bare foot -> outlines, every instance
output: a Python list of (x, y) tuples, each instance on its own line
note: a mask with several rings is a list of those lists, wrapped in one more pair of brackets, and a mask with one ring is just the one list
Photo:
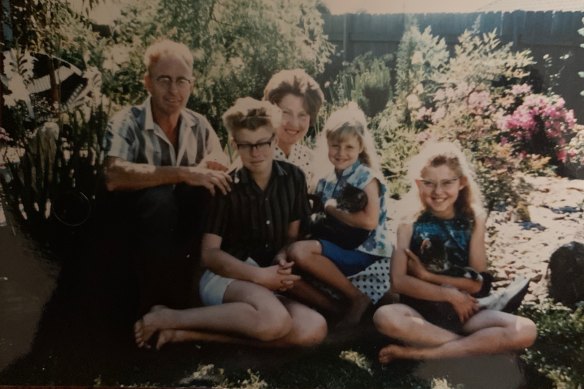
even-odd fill
[(367, 295), (361, 293), (359, 297), (352, 301), (348, 310), (343, 318), (336, 326), (337, 329), (347, 329), (356, 326), (360, 321), (363, 315), (372, 302)]
[(387, 364), (391, 363), (394, 359), (397, 359), (399, 354), (399, 350), (401, 346), (391, 344), (389, 345), (384, 347), (379, 351), (378, 358), (380, 363), (383, 364)]
[(148, 343), (152, 336), (160, 329), (158, 323), (157, 317), (159, 316), (159, 312), (162, 312), (169, 309), (165, 306), (161, 305), (156, 305), (151, 308), (150, 312), (145, 315), (134, 324), (134, 334), (136, 343), (139, 348), (151, 348), (150, 344)]
[(176, 337), (175, 334), (181, 330), (165, 329), (160, 331), (158, 335), (158, 339), (156, 345), (156, 350), (160, 350), (165, 344), (174, 342)]

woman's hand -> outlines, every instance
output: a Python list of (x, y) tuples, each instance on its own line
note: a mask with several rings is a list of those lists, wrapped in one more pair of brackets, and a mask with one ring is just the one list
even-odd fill
[(448, 302), (451, 303), (454, 309), (457, 313), (461, 322), (464, 323), (478, 311), (478, 305), (477, 300), (466, 292), (462, 292), (455, 288), (446, 286), (445, 287), (448, 291)]
[(406, 249), (405, 251), (408, 259), (407, 264), (407, 270), (408, 274), (421, 280), (427, 280), (430, 273), (425, 267), (422, 263), (418, 256), (415, 255), (410, 249)]

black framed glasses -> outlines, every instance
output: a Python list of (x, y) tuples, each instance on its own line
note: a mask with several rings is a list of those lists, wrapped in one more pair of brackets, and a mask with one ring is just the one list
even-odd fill
[(251, 153), (255, 149), (260, 152), (264, 152), (268, 150), (271, 146), (275, 138), (275, 133), (268, 140), (255, 143), (239, 143), (236, 141), (235, 143), (239, 152), (242, 153)]

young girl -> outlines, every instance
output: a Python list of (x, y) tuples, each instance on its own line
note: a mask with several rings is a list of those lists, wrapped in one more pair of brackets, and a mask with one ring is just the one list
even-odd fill
[(428, 145), (412, 160), (409, 170), (410, 179), (413, 183), (409, 198), (418, 204), (418, 212), (412, 212), (412, 207), (404, 206), (410, 213), (398, 227), (396, 248), (391, 260), (391, 285), (393, 291), (400, 294), (401, 303), (383, 306), (374, 313), (374, 324), (380, 332), (403, 342), (405, 346), (390, 344), (379, 352), (380, 363), (388, 363), (397, 358), (410, 359), (430, 359), (505, 352), (531, 346), (536, 338), (536, 326), (531, 320), (506, 313), (487, 309), (479, 311), (476, 299), (471, 295), (481, 291), (483, 281), (430, 272), (419, 257), (425, 251), (420, 248), (432, 241), (443, 241), (442, 253), (447, 267), (454, 265), (462, 267), (469, 266), (478, 272), (486, 270), (485, 233), (485, 213), (480, 202), (480, 193), (469, 166), (462, 152), (451, 143), (434, 143)]
[[(287, 249), (289, 258), (298, 268), (339, 292), (350, 302), (339, 325), (344, 328), (356, 324), (372, 301), (346, 278), (363, 270), (376, 261), (390, 256), (392, 247), (387, 238), (385, 195), (386, 191), (370, 133), (367, 129), (365, 115), (353, 102), (333, 113), (326, 122), (323, 133), (328, 147), (328, 158), (335, 169), (318, 181), (316, 191), (325, 205), (325, 213), (350, 226), (370, 230), (370, 234), (360, 246), (352, 250), (344, 249), (326, 239), (297, 241)], [(361, 211), (349, 212), (336, 208), (336, 200), (348, 184), (364, 191), (367, 197), (367, 204)], [(316, 294), (309, 292), (308, 288), (301, 290), (295, 286), (293, 294), (321, 307)]]

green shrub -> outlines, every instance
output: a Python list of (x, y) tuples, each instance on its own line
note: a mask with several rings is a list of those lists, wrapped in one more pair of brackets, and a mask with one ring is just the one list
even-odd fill
[[(500, 127), (501, 118), (512, 112), (521, 104), (510, 91), (514, 83), (519, 83), (530, 74), (528, 68), (534, 63), (528, 51), (513, 52), (510, 45), (503, 45), (495, 33), (479, 34), (476, 30), (466, 31), (461, 35), (452, 55), (450, 55), (442, 39), (432, 36), (430, 28), (421, 33), (414, 24), (405, 33), (398, 50), (395, 93), (391, 102), (373, 121), (376, 125), (375, 132), (383, 153), (384, 168), (390, 175), (390, 180), (396, 180), (403, 175), (403, 159), (409, 157), (417, 150), (418, 144), (428, 139), (440, 139), (459, 142), (475, 165), (478, 181), (485, 195), (486, 205), (489, 210), (499, 206), (514, 205), (523, 194), (513, 178), (516, 172), (540, 169), (546, 159), (520, 158), (512, 146), (503, 142)], [(397, 140), (398, 136), (405, 139)]]
[(300, 0), (292, 2), (274, 2), (270, 0), (240, 0), (225, 2), (210, 0), (201, 0), (194, 6), (192, 0), (157, 0), (132, 5), (125, 8), (115, 27), (117, 33), (104, 55), (107, 60), (105, 64), (104, 91), (112, 100), (119, 104), (135, 103), (144, 98), (146, 94), (141, 84), (144, 72), (142, 57), (146, 47), (155, 40), (163, 37), (182, 42), (192, 49), (195, 57), (195, 87), (188, 107), (204, 113), (223, 138), (221, 115), (241, 96), (261, 97), (265, 86), (270, 77), (279, 70), (299, 67), (314, 75), (322, 73), (333, 48), (323, 33), (323, 20), (317, 9), (318, 0)]
[[(10, 172), (9, 176), (2, 181), (6, 199), (17, 219), (32, 232), (39, 233), (41, 239), (49, 226), (47, 222), (50, 218), (54, 218), (66, 226), (78, 226), (87, 221), (94, 205), (95, 197), (99, 185), (98, 176), (101, 170), (101, 142), (107, 123), (108, 115), (100, 104), (88, 113), (78, 110), (61, 115), (61, 119), (55, 122), (46, 122), (33, 131), (26, 131), (26, 135), (8, 144), (12, 150), (19, 150), (17, 158), (12, 158), (7, 154), (3, 154), (3, 160)], [(21, 128), (15, 130), (24, 132)]]
[(549, 301), (541, 305), (523, 305), (520, 314), (531, 319), (538, 325), (538, 337), (534, 346), (526, 350), (523, 358), (530, 366), (535, 368), (554, 382), (556, 387), (581, 387), (584, 383), (584, 307), (581, 306), (574, 310)]
[(340, 107), (346, 104), (350, 101), (356, 102), (368, 117), (373, 117), (384, 109), (391, 96), (391, 86), (390, 65), (392, 57), (388, 55), (378, 58), (369, 53), (357, 57), (343, 68), (332, 83), (325, 83), (324, 90), (327, 95), (327, 101), (335, 107)]

